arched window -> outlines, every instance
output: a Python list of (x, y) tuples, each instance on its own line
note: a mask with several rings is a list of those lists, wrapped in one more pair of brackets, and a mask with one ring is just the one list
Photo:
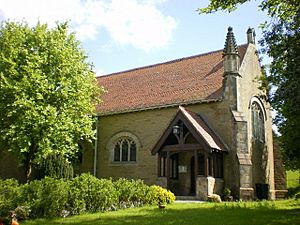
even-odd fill
[(257, 102), (253, 102), (251, 106), (252, 122), (252, 134), (254, 139), (263, 142), (265, 142), (265, 130), (264, 125), (265, 127), (264, 119), (264, 115), (262, 109), (258, 103)]
[(116, 162), (135, 162), (136, 160), (136, 143), (131, 138), (127, 137), (122, 137), (115, 143), (113, 151), (114, 155), (113, 161)]
[(115, 134), (109, 141), (106, 148), (109, 150), (110, 154), (110, 162), (113, 163), (136, 163), (138, 159), (137, 160), (138, 150), (139, 150), (141, 146), (139, 141), (137, 137), (136, 136), (129, 132), (122, 132)]

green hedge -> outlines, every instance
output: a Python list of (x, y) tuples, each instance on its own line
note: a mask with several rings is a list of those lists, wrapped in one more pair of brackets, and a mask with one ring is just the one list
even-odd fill
[(149, 186), (145, 185), (142, 180), (129, 180), (122, 178), (121, 178), (113, 183), (116, 190), (118, 198), (118, 207), (120, 208), (124, 208), (136, 206), (139, 206), (150, 203), (147, 200), (147, 195), (149, 191)]
[(39, 217), (49, 216), (51, 217), (55, 216), (59, 216), (61, 212), (65, 209), (68, 201), (68, 182), (63, 180), (54, 179), (54, 178), (47, 177), (41, 180), (36, 180), (24, 185), (20, 185), (21, 196), (19, 202), (19, 206), (27, 207), (31, 211), (29, 216), (34, 218)]
[(7, 216), (8, 212), (13, 209), (15, 209), (18, 205), (18, 201), (20, 193), (19, 192), (19, 186), (18, 182), (14, 179), (8, 179), (6, 180), (0, 180), (0, 217), (2, 217)]
[(142, 180), (128, 180), (122, 178), (114, 181), (111, 179), (99, 179), (89, 174), (83, 174), (70, 180), (58, 179), (47, 177), (41, 180), (35, 180), (25, 184), (21, 185), (15, 180), (11, 179), (5, 180), (0, 180), (0, 217), (6, 217), (9, 211), (15, 210), (19, 217), (23, 219), (31, 218), (65, 216), (79, 214), (85, 212), (90, 212), (116, 210), (120, 208), (124, 208), (137, 206), (141, 206), (147, 204), (170, 203), (175, 200), (174, 194), (167, 190), (155, 185), (149, 187), (144, 184)]

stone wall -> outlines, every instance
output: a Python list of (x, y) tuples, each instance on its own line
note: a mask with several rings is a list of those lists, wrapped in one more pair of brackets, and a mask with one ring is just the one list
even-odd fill
[[(248, 139), (248, 153), (250, 156), (252, 162), (253, 172), (253, 180), (252, 187), (254, 188), (256, 182), (261, 181), (262, 177), (264, 178), (263, 183), (267, 183), (270, 188), (270, 198), (274, 199), (274, 174), (273, 151), (272, 121), (271, 108), (269, 103), (264, 99), (265, 93), (263, 90), (260, 90), (260, 76), (262, 75), (260, 66), (255, 45), (250, 44), (245, 54), (242, 64), (240, 68), (240, 73), (241, 77), (238, 84), (239, 91), (238, 92), (239, 99), (238, 106), (238, 111), (242, 111), (247, 121)], [(254, 98), (259, 99), (264, 107), (265, 119), (265, 135), (264, 152), (258, 155), (254, 152), (255, 148), (253, 144), (251, 120), (251, 103)], [(263, 171), (257, 172), (257, 168), (261, 167), (261, 164), (264, 164)], [(263, 157), (261, 163), (257, 162), (257, 157)]]
[[(142, 179), (147, 183), (155, 183), (157, 176), (157, 156), (152, 156), (151, 151), (158, 140), (176, 114), (179, 107), (174, 107), (168, 108), (121, 114), (99, 117), (98, 157), (97, 158), (97, 177), (116, 177), (137, 178)], [(231, 140), (231, 131), (227, 130), (230, 125), (230, 111), (226, 107), (223, 102), (214, 102), (216, 103), (199, 104), (188, 106), (187, 109), (188, 109), (201, 114), (208, 123), (220, 136), (224, 140), (226, 144)], [(110, 140), (121, 132), (127, 132), (133, 134), (139, 140), (140, 146), (137, 153), (137, 162), (128, 164), (124, 163), (113, 163), (111, 159), (111, 150), (109, 144)], [(88, 156), (84, 157), (83, 168), (91, 169), (90, 165), (93, 165), (92, 151), (87, 151)], [(232, 174), (233, 170), (228, 172), (228, 177)], [(228, 167), (229, 171), (231, 168), (229, 165)]]
[[(176, 114), (177, 108), (167, 108), (169, 109), (153, 110), (131, 113), (122, 114), (100, 117), (99, 122), (98, 154), (97, 163), (97, 177), (113, 177), (117, 178), (119, 177), (143, 179), (147, 183), (152, 184), (156, 182), (157, 176), (157, 156), (151, 155), (151, 151), (157, 141), (161, 136), (175, 114)], [(109, 144), (110, 140), (121, 132), (126, 132), (130, 133), (136, 137), (140, 144), (139, 148), (137, 150), (137, 159), (136, 163), (116, 163), (112, 162), (111, 155), (112, 148)]]

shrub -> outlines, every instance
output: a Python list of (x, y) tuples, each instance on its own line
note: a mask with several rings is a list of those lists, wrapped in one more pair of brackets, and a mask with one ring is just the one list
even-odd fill
[(84, 195), (82, 192), (82, 188), (80, 186), (80, 182), (78, 178), (77, 178), (71, 182), (69, 182), (68, 191), (68, 198), (67, 207), (66, 209), (71, 213), (69, 214), (73, 215), (79, 214), (86, 211), (86, 205)]
[(51, 154), (44, 160), (40, 168), (40, 172), (43, 176), (44, 177), (46, 176), (59, 179), (61, 178), (72, 179), (74, 173), (72, 164), (66, 160), (64, 156), (57, 154)]
[(166, 204), (171, 203), (175, 201), (175, 195), (170, 191), (161, 187), (156, 185), (152, 185), (151, 187), (150, 185), (149, 191), (147, 195), (147, 199), (149, 204)]
[(6, 180), (0, 180), (0, 217), (8, 217), (8, 212), (14, 210), (17, 215), (22, 219), (42, 217), (66, 216), (70, 215), (79, 214), (86, 211), (92, 212), (110, 210), (147, 204), (164, 204), (173, 202), (176, 199), (173, 193), (165, 189), (155, 185), (150, 187), (144, 184), (143, 180), (132, 180), (120, 179), (114, 182), (110, 179), (99, 179), (89, 174), (83, 174), (71, 180), (64, 180), (47, 177), (41, 180), (35, 180), (20, 186), (17, 181), (12, 179)]
[(18, 204), (18, 200), (20, 196), (20, 192), (19, 185), (18, 181), (14, 179), (10, 179), (2, 180), (0, 178), (0, 217), (4, 217), (8, 216), (8, 212), (15, 209), (16, 208)]
[(74, 212), (80, 212), (86, 210), (91, 212), (100, 211), (104, 211), (116, 206), (118, 202), (118, 197), (115, 188), (111, 179), (99, 179), (89, 174), (83, 174), (73, 179), (70, 189), (69, 198), (69, 205), (75, 207)]
[(129, 180), (122, 178), (121, 178), (114, 182), (114, 186), (118, 195), (119, 207), (121, 208), (125, 208), (135, 206), (140, 206), (146, 203), (147, 203), (147, 201), (146, 197), (149, 190), (149, 186), (145, 185), (143, 181), (141, 180)]
[(288, 188), (288, 197), (290, 198), (294, 198), (298, 195), (300, 194), (300, 184), (299, 186), (293, 187)]
[(14, 213), (18, 216), (18, 219), (23, 220), (29, 219), (31, 212), (31, 210), (29, 206), (18, 206), (18, 207), (14, 209)]
[(223, 192), (224, 196), (227, 196), (231, 194), (231, 189), (227, 187), (225, 188), (224, 188)]
[(132, 194), (131, 200), (134, 206), (140, 206), (147, 203), (147, 199), (146, 197), (149, 191), (149, 186), (146, 185), (142, 180), (138, 179), (139, 180), (131, 180), (132, 186), (132, 190), (131, 188)]
[(65, 181), (47, 177), (39, 181), (36, 180), (22, 186), (22, 197), (21, 206), (25, 207), (29, 207), (31, 211), (31, 217), (41, 217), (48, 216), (50, 217), (59, 216), (65, 208), (67, 204), (68, 196), (68, 183)]

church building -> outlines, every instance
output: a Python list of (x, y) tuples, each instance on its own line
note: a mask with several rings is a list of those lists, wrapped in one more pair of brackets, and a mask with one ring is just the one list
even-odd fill
[(131, 179), (141, 179), (148, 184), (156, 184), (169, 189), (177, 196), (192, 196), (196, 199), (205, 200), (212, 193), (222, 195), (224, 188), (229, 188), (235, 198), (248, 200), (257, 198), (258, 184), (266, 185), (269, 199), (274, 199), (275, 195), (272, 126), (272, 120), (270, 108), (265, 91), (260, 89), (262, 73), (255, 44), (255, 35), (254, 30), (249, 28), (247, 32), (247, 44), (237, 45), (232, 28), (229, 26), (224, 49), (193, 56), (98, 77), (98, 83), (108, 91), (102, 95), (102, 103), (97, 106), (97, 139), (94, 149), (85, 150), (83, 155), (82, 170), (89, 171), (99, 178), (116, 178), (123, 177)]
[[(253, 29), (248, 28), (246, 44), (237, 45), (232, 28), (229, 27), (223, 49), (193, 56), (98, 77), (97, 82), (107, 90), (101, 97), (102, 102), (97, 106), (96, 127), (96, 140), (94, 146), (83, 146), (80, 172), (89, 172), (100, 178), (115, 178), (142, 179), (147, 185), (156, 184), (171, 190), (177, 197), (204, 200), (211, 194), (222, 195), (225, 188), (230, 190), (235, 199), (249, 200), (266, 198), (271, 199), (286, 195), (284, 174), (277, 147), (273, 149), (272, 116), (266, 93), (261, 87), (262, 74), (255, 44), (255, 34)], [(11, 154), (0, 149), (0, 179), (15, 177), (24, 182), (25, 178), (25, 170), (17, 166), (16, 158)]]

